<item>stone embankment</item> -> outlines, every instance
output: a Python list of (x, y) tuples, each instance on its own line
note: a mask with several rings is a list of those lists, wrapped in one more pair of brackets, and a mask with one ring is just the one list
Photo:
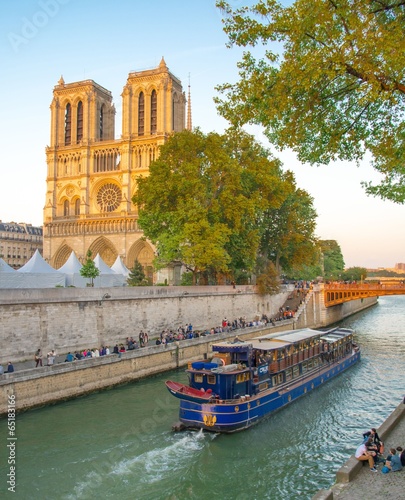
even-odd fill
[[(349, 459), (338, 471), (336, 475), (336, 483), (328, 490), (321, 490), (311, 500), (361, 500), (368, 497), (383, 498), (388, 498), (391, 500), (403, 500), (404, 496), (404, 471), (386, 474), (382, 474), (380, 470), (376, 473), (370, 473), (367, 462), (359, 462), (353, 455)], [(384, 443), (386, 451), (391, 447), (395, 448), (400, 445), (404, 446), (405, 426), (405, 404), (401, 402), (378, 429), (377, 431)]]

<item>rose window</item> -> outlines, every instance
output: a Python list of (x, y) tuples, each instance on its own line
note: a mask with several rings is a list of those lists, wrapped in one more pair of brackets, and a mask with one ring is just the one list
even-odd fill
[(120, 204), (122, 199), (121, 190), (114, 184), (110, 183), (106, 184), (100, 188), (97, 194), (97, 202), (102, 212), (111, 212), (117, 209)]

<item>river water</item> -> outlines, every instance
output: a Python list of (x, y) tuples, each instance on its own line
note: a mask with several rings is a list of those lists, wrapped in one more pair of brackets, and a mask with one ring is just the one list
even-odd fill
[(166, 391), (164, 379), (187, 380), (183, 370), (177, 371), (49, 407), (18, 414), (16, 421), (16, 494), (7, 492), (7, 428), (5, 419), (0, 421), (0, 498), (33, 499), (207, 500), (253, 500), (310, 499), (318, 490), (333, 485), (337, 468), (352, 454), (362, 438), (362, 432), (371, 427), (378, 427), (400, 402), (405, 391), (405, 333), (404, 328), (405, 296), (380, 297), (378, 305), (344, 320), (340, 325), (355, 329), (357, 342), (362, 347), (362, 361), (346, 372), (250, 429), (233, 435), (220, 435), (191, 431), (173, 433), (171, 427), (178, 417), (178, 402)]

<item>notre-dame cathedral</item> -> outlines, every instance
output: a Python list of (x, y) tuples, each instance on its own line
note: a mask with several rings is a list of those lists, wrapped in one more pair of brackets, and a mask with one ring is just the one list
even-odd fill
[[(152, 265), (154, 250), (138, 226), (136, 208), (131, 201), (136, 189), (136, 178), (140, 175), (147, 175), (150, 163), (158, 157), (160, 147), (173, 132), (181, 131), (185, 128), (186, 116), (186, 99), (180, 80), (171, 73), (162, 57), (158, 68), (130, 73), (122, 93), (122, 134), (120, 139), (115, 139), (115, 112), (111, 92), (91, 80), (65, 83), (62, 77), (54, 88), (51, 106), (51, 132), (50, 145), (46, 148), (47, 168), (47, 188), (44, 212), (44, 258), (56, 269), (61, 268), (73, 250), (80, 261), (84, 260), (89, 249), (94, 259), (97, 253), (110, 267), (119, 255), (127, 267), (132, 268), (136, 259), (142, 264), (150, 280), (153, 274)], [(190, 103), (187, 118), (187, 128), (191, 128)], [(174, 278), (169, 276), (169, 283)]]

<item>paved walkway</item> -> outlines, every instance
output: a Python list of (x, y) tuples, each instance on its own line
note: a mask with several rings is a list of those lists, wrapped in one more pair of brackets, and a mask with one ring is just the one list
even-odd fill
[[(381, 473), (382, 464), (379, 464), (377, 473), (370, 472), (367, 462), (355, 477), (353, 481), (344, 484), (340, 483), (334, 485), (332, 489), (333, 493), (333, 500), (363, 500), (368, 498), (394, 500), (404, 500), (405, 496), (405, 469), (398, 472), (391, 472), (387, 474)], [(385, 438), (384, 443), (385, 448), (384, 457), (386, 457), (390, 447), (402, 446), (405, 449), (405, 413), (393, 429)]]

